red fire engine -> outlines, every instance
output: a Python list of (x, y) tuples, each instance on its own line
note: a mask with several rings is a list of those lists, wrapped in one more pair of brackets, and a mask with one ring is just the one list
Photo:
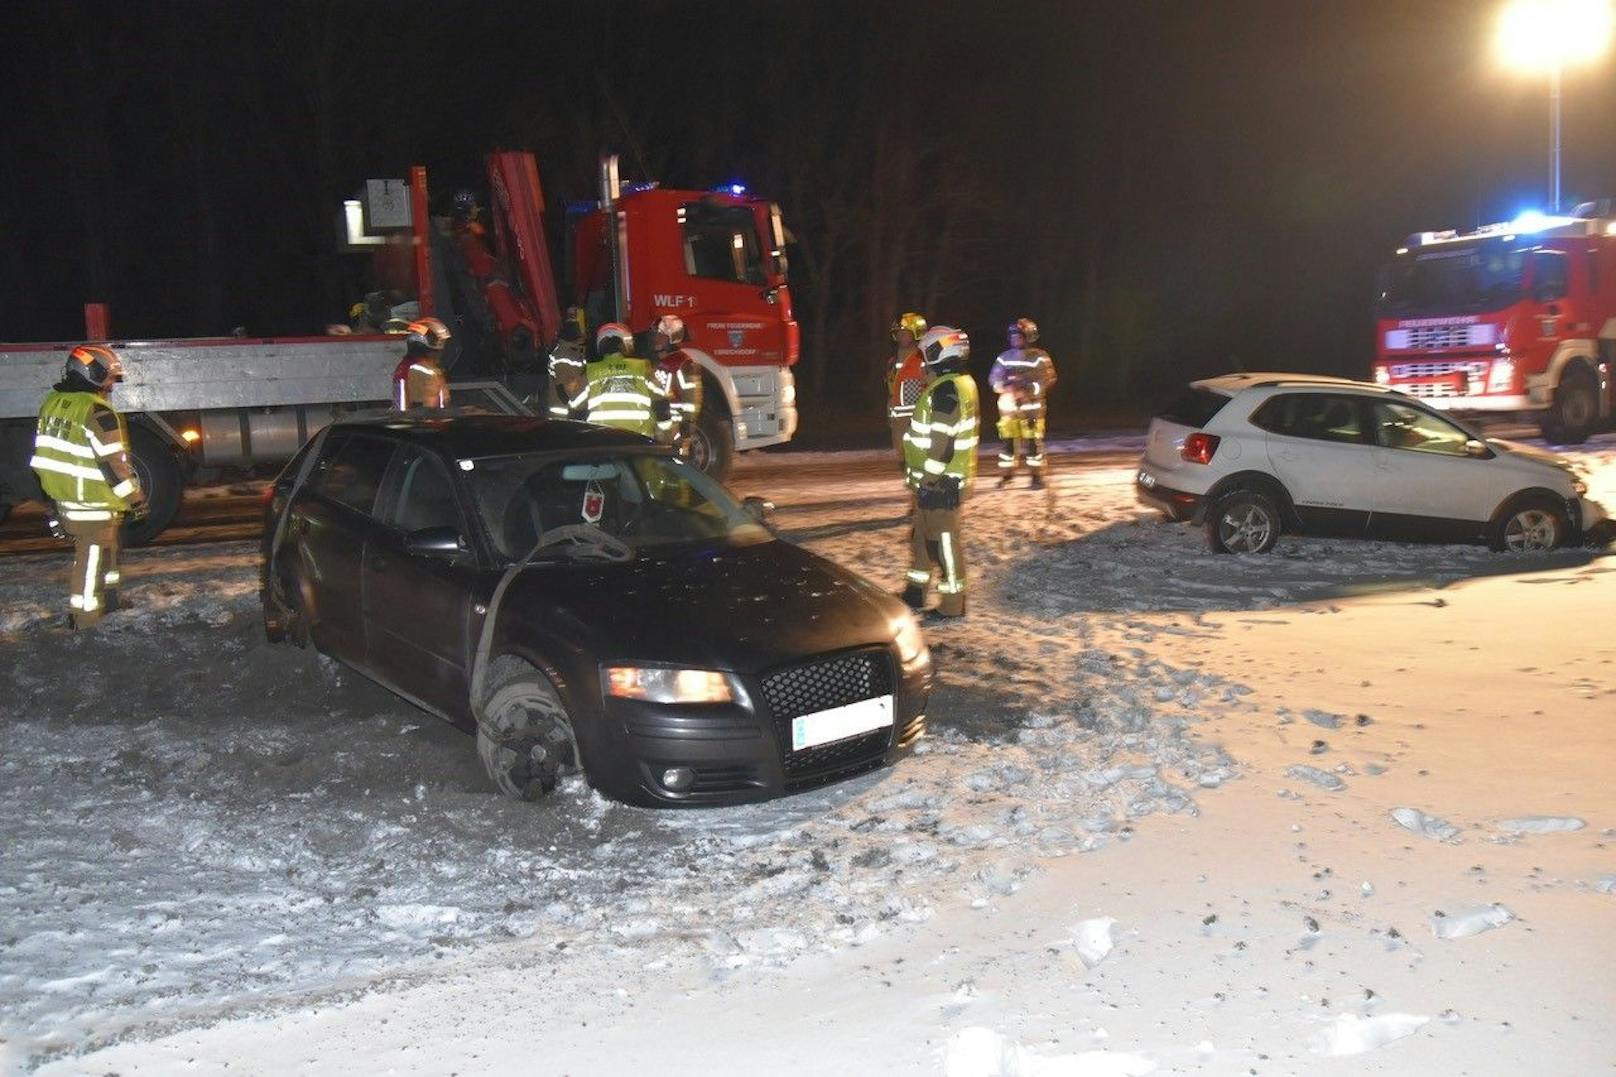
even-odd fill
[(1571, 216), (1532, 214), (1463, 234), (1453, 231), (1413, 233), (1383, 272), (1377, 306), (1375, 380), (1447, 411), (1481, 414), (1531, 414), (1549, 441), (1574, 445), (1610, 423), (1616, 408), (1611, 369), (1616, 358), (1616, 224), (1609, 199), (1581, 204)]

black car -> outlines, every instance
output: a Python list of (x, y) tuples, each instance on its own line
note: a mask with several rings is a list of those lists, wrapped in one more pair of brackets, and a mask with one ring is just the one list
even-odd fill
[(723, 487), (667, 450), (635, 435), (585, 424), (495, 415), (465, 415), (427, 420), (395, 418), (334, 423), (309, 443), (280, 476), (271, 493), (263, 542), (262, 599), (268, 636), (312, 646), (477, 737), (479, 753), (501, 791), (534, 800), (576, 768), (609, 797), (642, 804), (727, 803), (763, 799), (835, 781), (890, 762), (922, 735), (933, 671), (920, 628), (902, 602), (846, 570), (775, 536), (756, 498), (739, 504)]

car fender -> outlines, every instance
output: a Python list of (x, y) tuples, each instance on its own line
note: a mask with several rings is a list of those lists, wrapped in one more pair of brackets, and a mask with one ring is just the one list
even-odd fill
[(1197, 526), (1204, 524), (1207, 514), (1215, 503), (1225, 495), (1236, 490), (1247, 489), (1265, 493), (1276, 500), (1290, 525), (1294, 527), (1300, 527), (1300, 521), (1296, 513), (1293, 501), (1285, 485), (1272, 475), (1262, 471), (1248, 470), (1229, 475), (1217, 482), (1206, 494), (1192, 519), (1192, 523)]
[(1570, 512), (1568, 499), (1564, 494), (1547, 487), (1535, 486), (1515, 491), (1503, 499), (1489, 516), (1488, 521), (1489, 528), (1496, 527), (1514, 507), (1528, 500), (1545, 500), (1562, 507), (1570, 518), (1574, 528), (1580, 526), (1580, 521)]

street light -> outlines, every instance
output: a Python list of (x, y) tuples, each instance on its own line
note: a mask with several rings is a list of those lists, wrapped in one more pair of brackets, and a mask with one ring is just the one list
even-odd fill
[(1610, 0), (1512, 0), (1501, 11), (1494, 42), (1500, 59), (1507, 66), (1523, 73), (1549, 76), (1551, 140), (1550, 159), (1550, 211), (1559, 211), (1561, 198), (1561, 81), (1564, 68), (1598, 60), (1609, 47), (1616, 20)]

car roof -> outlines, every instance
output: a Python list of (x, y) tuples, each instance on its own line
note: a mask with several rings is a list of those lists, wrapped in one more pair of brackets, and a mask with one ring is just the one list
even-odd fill
[(1274, 372), (1241, 372), (1198, 380), (1190, 384), (1193, 388), (1213, 391), (1232, 396), (1244, 390), (1258, 388), (1307, 387), (1324, 387), (1333, 389), (1366, 391), (1378, 395), (1385, 395), (1396, 391), (1375, 383), (1317, 374)]
[(332, 424), (331, 431), (358, 430), (383, 433), (456, 459), (524, 453), (643, 448), (657, 447), (651, 439), (623, 430), (581, 422), (540, 417), (490, 414), (450, 414), (428, 417), (414, 417), (393, 413), (383, 416), (345, 420)]

